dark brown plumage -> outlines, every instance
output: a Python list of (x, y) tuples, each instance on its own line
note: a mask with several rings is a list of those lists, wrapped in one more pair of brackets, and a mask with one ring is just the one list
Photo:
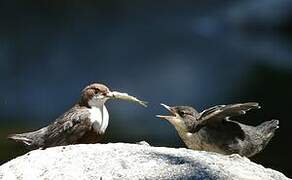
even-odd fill
[(106, 86), (102, 84), (94, 83), (84, 88), (81, 94), (81, 98), (77, 104), (76, 104), (61, 116), (55, 120), (55, 122), (47, 126), (36, 131), (26, 133), (9, 135), (8, 138), (16, 141), (25, 144), (28, 149), (44, 148), (63, 145), (83, 143), (95, 143), (100, 141), (101, 137), (104, 133), (108, 123), (108, 113), (104, 104), (109, 97), (110, 90)]

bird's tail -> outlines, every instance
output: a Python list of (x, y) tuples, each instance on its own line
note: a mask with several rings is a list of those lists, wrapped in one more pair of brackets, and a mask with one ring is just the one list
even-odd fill
[(31, 137), (31, 133), (29, 132), (30, 133), (15, 134), (8, 135), (8, 137), (7, 138), (15, 141), (18, 142), (24, 143), (25, 145), (30, 146), (32, 144), (33, 140)]
[(35, 149), (43, 146), (44, 144), (44, 135), (46, 135), (47, 129), (48, 131), (47, 127), (45, 127), (38, 130), (30, 132), (18, 134), (12, 134), (8, 136), (8, 139), (11, 139), (17, 142), (23, 143), (27, 148), (28, 149)]
[(257, 127), (264, 136), (271, 137), (274, 135), (275, 130), (279, 128), (279, 120), (271, 120), (269, 121), (263, 122), (263, 123), (257, 126)]

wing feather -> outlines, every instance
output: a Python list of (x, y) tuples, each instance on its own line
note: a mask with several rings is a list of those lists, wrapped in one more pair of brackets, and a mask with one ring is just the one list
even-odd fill
[(44, 146), (47, 147), (64, 145), (73, 144), (81, 138), (86, 132), (90, 131), (92, 127), (91, 124), (89, 117), (89, 112), (85, 109), (78, 109), (78, 113), (76, 112), (76, 108), (74, 107), (65, 113), (55, 121), (52, 125), (48, 126), (48, 132), (44, 138)]
[(249, 102), (247, 103), (243, 103), (224, 105), (218, 105), (207, 109), (201, 112), (198, 118), (198, 123), (197, 123), (195, 128), (194, 129), (195, 132), (200, 130), (203, 127), (207, 125), (213, 125), (224, 120), (227, 121), (229, 120), (229, 117), (236, 116), (238, 116), (244, 114), (248, 111), (252, 109), (259, 109), (260, 107), (258, 103), (254, 102)]
[(260, 107), (258, 103), (254, 102), (249, 102), (247, 103), (242, 103), (226, 105), (218, 105), (205, 110), (202, 112), (200, 114), (199, 120), (202, 121), (213, 121), (222, 120), (226, 118), (234, 116), (238, 116), (244, 114), (248, 111), (252, 109), (259, 109)]

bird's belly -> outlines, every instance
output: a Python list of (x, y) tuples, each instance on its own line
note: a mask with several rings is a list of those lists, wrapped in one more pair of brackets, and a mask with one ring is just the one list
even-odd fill
[(186, 133), (182, 138), (187, 147), (194, 150), (206, 151), (215, 152), (223, 154), (227, 154), (226, 153), (223, 149), (221, 149), (219, 145), (215, 143), (211, 143), (208, 139), (204, 139), (204, 137), (201, 137), (197, 134)]

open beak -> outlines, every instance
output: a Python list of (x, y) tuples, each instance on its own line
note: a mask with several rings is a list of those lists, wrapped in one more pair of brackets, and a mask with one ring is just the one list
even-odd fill
[(172, 116), (158, 115), (156, 115), (156, 117), (167, 120), (172, 120), (170, 119), (176, 118), (177, 114), (173, 108), (165, 104), (161, 103), (161, 105), (165, 108), (170, 112), (171, 112)]

